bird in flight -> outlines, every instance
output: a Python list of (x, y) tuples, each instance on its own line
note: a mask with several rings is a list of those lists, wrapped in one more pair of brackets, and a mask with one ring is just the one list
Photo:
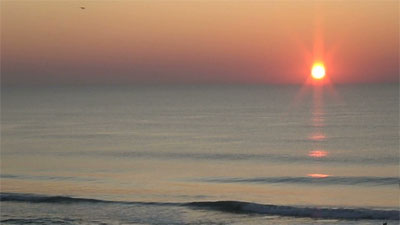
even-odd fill
[(80, 7), (82, 10), (86, 8), (82, 6), (83, 7)]

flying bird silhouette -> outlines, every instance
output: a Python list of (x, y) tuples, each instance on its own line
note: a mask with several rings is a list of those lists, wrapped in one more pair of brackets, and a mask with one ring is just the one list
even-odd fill
[(81, 9), (85, 9), (85, 7), (80, 7)]

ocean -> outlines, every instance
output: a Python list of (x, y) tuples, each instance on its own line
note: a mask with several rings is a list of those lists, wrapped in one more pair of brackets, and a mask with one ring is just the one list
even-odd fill
[(201, 85), (83, 86), (3, 87), (1, 91), (1, 198), (1, 224), (310, 224), (399, 224), (399, 84), (361, 84), (355, 85), (318, 86), (252, 85)]

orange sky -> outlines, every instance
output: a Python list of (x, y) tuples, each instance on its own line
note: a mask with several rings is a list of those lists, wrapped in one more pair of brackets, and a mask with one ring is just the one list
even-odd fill
[[(57, 0), (53, 1), (6, 1), (1, 1), (1, 72), (2, 84), (8, 85), (29, 84), (100, 84), (183, 83), (245, 83), (257, 84), (280, 83), (303, 83), (310, 74), (310, 68), (314, 60), (324, 60), (329, 80), (336, 83), (398, 82), (399, 62), (399, 1), (218, 1), (84, 1)], [(80, 6), (87, 7), (83, 11)]]

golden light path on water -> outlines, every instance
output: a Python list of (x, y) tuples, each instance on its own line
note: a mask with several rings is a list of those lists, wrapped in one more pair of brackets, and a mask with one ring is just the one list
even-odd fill
[(308, 155), (311, 157), (316, 158), (322, 158), (327, 156), (328, 154), (328, 152), (323, 150), (312, 150), (314, 151), (310, 151)]
[[(312, 142), (313, 149), (309, 150), (308, 156), (314, 159), (326, 158), (329, 154), (329, 152), (321, 147), (321, 142), (327, 139), (327, 137), (324, 131), (325, 123), (325, 114), (323, 108), (323, 85), (315, 85), (313, 88), (313, 107), (311, 121), (311, 125), (313, 129), (312, 133), (309, 136), (309, 138)], [(329, 177), (331, 175), (323, 173), (323, 171), (318, 171), (307, 174), (307, 176), (318, 179)], [(325, 74), (325, 70), (323, 76), (319, 79), (322, 79)], [(313, 78), (314, 76), (316, 74), (312, 74)]]

